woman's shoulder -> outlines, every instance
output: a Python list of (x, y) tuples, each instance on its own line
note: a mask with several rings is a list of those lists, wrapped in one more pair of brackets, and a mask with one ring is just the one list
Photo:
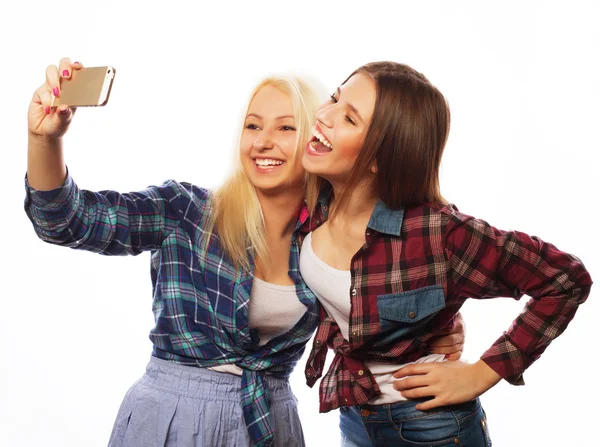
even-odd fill
[(469, 219), (473, 219), (473, 217), (461, 212), (455, 204), (451, 203), (446, 203), (436, 204), (427, 203), (411, 207), (405, 210), (405, 218), (422, 218), (437, 220), (442, 224), (455, 219), (463, 221)]

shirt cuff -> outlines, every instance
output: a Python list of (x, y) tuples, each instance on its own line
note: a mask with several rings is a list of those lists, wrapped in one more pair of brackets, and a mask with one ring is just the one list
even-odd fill
[(72, 200), (76, 188), (75, 183), (67, 170), (67, 176), (64, 183), (59, 187), (55, 189), (47, 191), (43, 191), (35, 189), (29, 185), (26, 174), (25, 178), (26, 198), (26, 207), (29, 205), (41, 210), (55, 210), (61, 207), (66, 203)]
[(507, 334), (503, 334), (480, 358), (491, 368), (504, 379), (512, 385), (524, 385), (523, 372), (535, 361), (519, 349), (510, 339)]

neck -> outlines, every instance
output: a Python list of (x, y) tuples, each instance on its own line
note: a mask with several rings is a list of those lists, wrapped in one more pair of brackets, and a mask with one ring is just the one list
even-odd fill
[[(348, 201), (335, 211), (335, 219), (340, 219), (341, 222), (354, 222), (366, 220), (368, 222), (379, 199), (373, 189), (370, 182), (366, 181), (354, 188), (349, 197)], [(333, 201), (341, 197), (346, 186), (332, 183), (333, 189)]]
[(272, 237), (279, 238), (289, 237), (293, 231), (297, 222), (299, 211), (304, 199), (304, 191), (302, 187), (298, 188), (292, 187), (284, 192), (272, 193), (267, 193), (257, 190), (257, 194), (260, 202), (265, 222), (265, 230), (267, 239)]

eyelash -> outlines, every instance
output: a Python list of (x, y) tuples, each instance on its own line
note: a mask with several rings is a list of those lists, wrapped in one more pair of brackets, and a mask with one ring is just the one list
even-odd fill
[[(280, 129), (280, 130), (285, 131), (294, 131), (298, 130), (294, 127), (292, 126), (282, 126)], [(249, 124), (245, 126), (245, 128), (251, 130), (256, 130), (260, 128), (257, 125), (253, 124)]]
[[(345, 120), (352, 125), (356, 126), (356, 123), (347, 115), (345, 115)], [(338, 100), (333, 93), (330, 96), (330, 101), (334, 104), (335, 104), (339, 101)]]

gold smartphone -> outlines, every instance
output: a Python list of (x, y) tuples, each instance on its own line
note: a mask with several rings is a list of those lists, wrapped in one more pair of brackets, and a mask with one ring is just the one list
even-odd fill
[(53, 97), (52, 107), (64, 104), (74, 107), (99, 106), (103, 106), (107, 104), (110, 94), (115, 74), (115, 69), (110, 66), (105, 66), (101, 67), (96, 67), (82, 68), (78, 70), (73, 70), (71, 78), (67, 79), (61, 78), (60, 97)]

